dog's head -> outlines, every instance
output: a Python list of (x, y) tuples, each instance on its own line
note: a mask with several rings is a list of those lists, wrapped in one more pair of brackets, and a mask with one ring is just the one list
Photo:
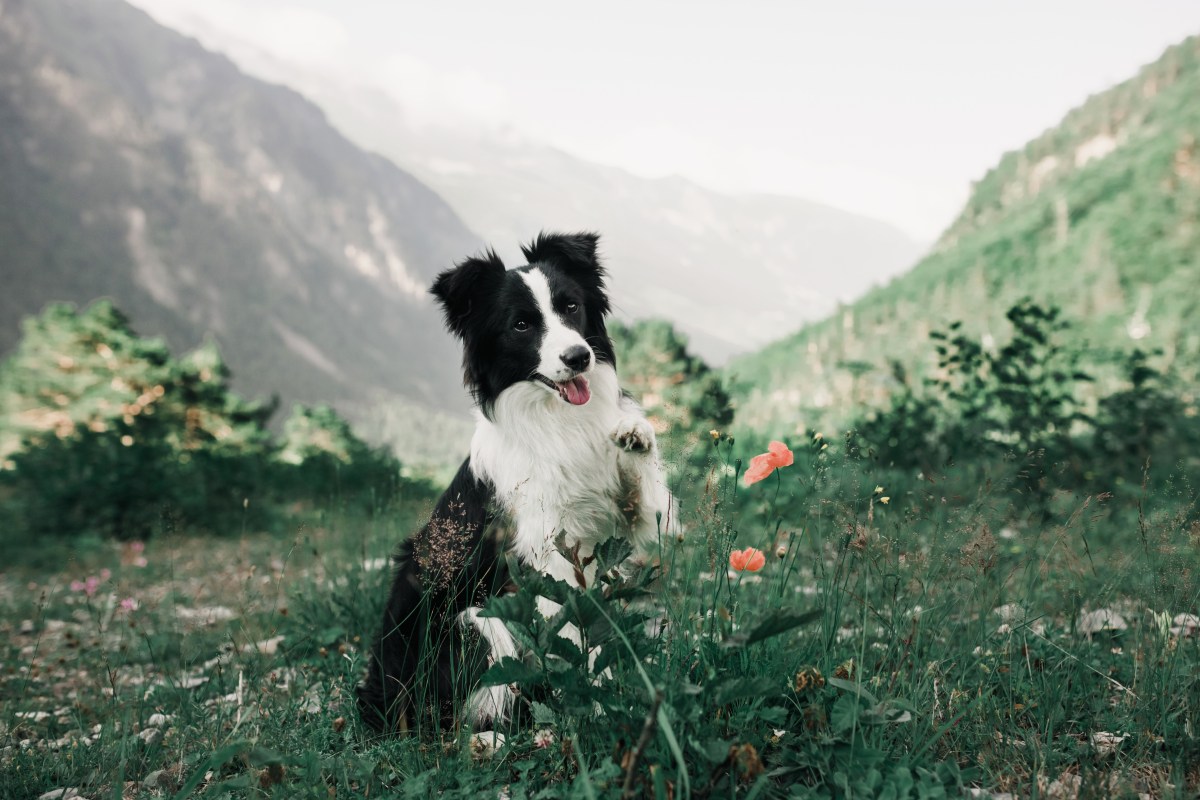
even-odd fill
[(493, 251), (467, 259), (439, 275), (431, 290), (444, 309), (446, 323), (451, 332), (463, 340), (465, 381), (484, 414), (489, 416), (496, 400), (504, 390), (521, 382), (532, 382), (567, 404), (584, 406), (591, 397), (587, 376), (597, 363), (616, 364), (612, 344), (604, 325), (610, 306), (605, 290), (605, 272), (597, 256), (598, 235), (592, 233), (566, 234), (542, 234), (522, 250), (529, 264), (509, 271)]

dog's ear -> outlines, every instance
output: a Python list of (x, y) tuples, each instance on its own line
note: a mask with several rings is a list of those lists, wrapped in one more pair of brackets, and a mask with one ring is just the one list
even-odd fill
[(522, 251), (529, 263), (553, 263), (569, 274), (592, 292), (598, 302), (595, 310), (606, 315), (610, 310), (605, 288), (606, 271), (600, 262), (597, 252), (598, 234), (590, 232), (583, 232), (572, 234), (548, 233), (543, 231), (529, 246), (522, 246)]
[(489, 249), (482, 256), (465, 259), (454, 267), (439, 274), (430, 290), (444, 310), (446, 324), (450, 331), (460, 338), (464, 338), (472, 310), (475, 296), (502, 279), (506, 269), (504, 264), (493, 250)]

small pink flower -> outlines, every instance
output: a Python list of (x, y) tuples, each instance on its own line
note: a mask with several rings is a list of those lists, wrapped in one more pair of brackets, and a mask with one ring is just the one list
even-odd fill
[(794, 464), (793, 452), (785, 444), (779, 441), (771, 441), (768, 446), (768, 452), (752, 458), (744, 477), (745, 486), (749, 486), (764, 479), (777, 469)]
[(765, 556), (761, 550), (752, 547), (748, 547), (741, 551), (733, 551), (729, 559), (730, 567), (737, 572), (756, 572), (762, 569), (765, 565)]
[(555, 739), (553, 731), (548, 728), (544, 728), (535, 732), (533, 736), (533, 740), (536, 747), (540, 749), (544, 749), (549, 747), (554, 743)]
[(138, 601), (132, 597), (123, 598), (119, 603), (119, 607), (122, 611), (131, 612), (135, 610), (139, 607)]
[(72, 591), (85, 593), (89, 597), (95, 594), (101, 582), (100, 578), (96, 576), (89, 576), (83, 581), (76, 580), (71, 582), (70, 587)]
[(134, 566), (141, 568), (147, 567), (148, 563), (147, 559), (143, 556), (139, 556), (133, 560)]
[(99, 580), (101, 582), (106, 581), (110, 579), (112, 574), (108, 568), (103, 568), (100, 573)]
[(130, 544), (130, 550), (135, 553), (143, 553), (145, 546), (144, 542), (140, 541), (135, 541)]

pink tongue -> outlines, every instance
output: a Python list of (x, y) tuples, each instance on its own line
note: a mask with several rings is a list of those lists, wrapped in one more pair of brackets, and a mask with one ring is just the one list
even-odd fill
[(560, 384), (564, 395), (568, 402), (574, 405), (582, 405), (587, 403), (590, 398), (590, 389), (585, 378), (579, 376), (564, 384)]

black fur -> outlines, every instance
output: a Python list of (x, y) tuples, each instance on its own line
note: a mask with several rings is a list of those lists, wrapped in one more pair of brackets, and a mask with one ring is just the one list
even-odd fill
[(544, 270), (556, 303), (569, 299), (580, 304), (582, 312), (565, 323), (579, 331), (591, 347), (597, 360), (616, 366), (615, 354), (604, 323), (611, 307), (605, 289), (605, 271), (597, 256), (597, 233), (562, 234), (544, 232), (522, 249), (530, 264), (508, 271), (495, 253), (489, 250), (481, 257), (468, 258), (438, 276), (431, 290), (442, 306), (448, 329), (464, 342), (464, 383), (485, 415), (490, 417), (496, 399), (505, 388), (528, 378), (537, 365), (537, 336), (523, 336), (513, 328), (518, 320), (526, 320), (535, 331), (542, 322), (532, 295), (517, 274), (543, 265), (551, 268)]
[[(464, 462), (423, 529), (401, 545), (395, 559), (395, 575), (380, 631), (372, 647), (368, 674), (357, 695), (363, 721), (376, 730), (408, 730), (427, 721), (445, 726), (459, 723), (456, 705), (464, 701), (486, 665), (486, 654), (474, 634), (459, 624), (456, 617), (469, 606), (483, 606), (489, 596), (503, 591), (508, 578), (504, 557), (507, 540), (494, 508), (492, 488), (471, 473), (469, 461)], [(530, 263), (509, 272), (493, 251), (463, 261), (439, 275), (430, 290), (443, 307), (447, 328), (464, 342), (464, 381), (484, 414), (489, 416), (500, 393), (514, 383), (531, 379), (537, 367), (540, 336), (530, 335), (545, 324), (528, 286), (516, 273), (538, 268), (545, 274), (557, 312), (568, 303), (578, 303), (579, 310), (562, 318), (586, 339), (597, 360), (617, 366), (604, 319), (610, 308), (605, 288), (605, 271), (597, 258), (597, 234), (542, 234), (523, 251)], [(517, 321), (527, 324), (524, 332), (516, 330)]]
[(394, 558), (395, 574), (380, 632), (372, 648), (368, 674), (358, 691), (359, 709), (364, 722), (377, 731), (410, 730), (427, 723), (447, 727), (457, 724), (457, 708), (486, 667), (486, 654), (470, 631), (457, 624), (457, 615), (470, 606), (482, 606), (490, 595), (500, 592), (508, 580), (503, 554), (503, 537), (495, 527), (491, 487), (475, 478), (464, 461), (424, 528), (402, 544)]

